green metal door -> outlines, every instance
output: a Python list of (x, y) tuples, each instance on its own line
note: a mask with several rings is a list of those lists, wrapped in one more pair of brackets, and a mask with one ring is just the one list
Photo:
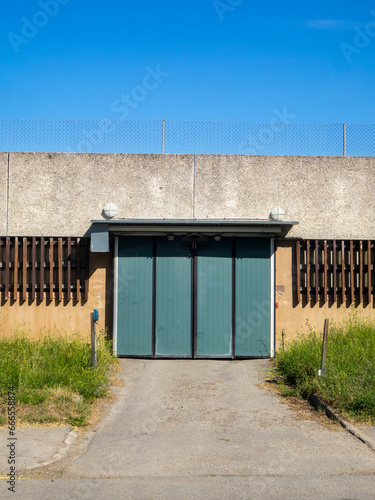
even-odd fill
[(128, 238), (119, 238), (118, 251), (118, 301), (117, 324), (117, 355), (123, 355), (152, 356), (152, 325), (153, 267), (153, 240), (145, 237), (130, 237)]
[(188, 246), (177, 240), (170, 241), (165, 238), (160, 238), (157, 243), (156, 258), (156, 356), (184, 356), (191, 357), (192, 350), (191, 339), (191, 307), (192, 303), (191, 288), (191, 245)]
[(247, 239), (238, 238), (236, 242), (236, 321), (235, 350), (236, 356), (253, 357), (270, 357), (271, 343), (271, 264), (270, 239), (252, 238)]
[(269, 357), (271, 352), (271, 245), (269, 238), (223, 238), (217, 242), (214, 238), (176, 238), (172, 240), (165, 237), (125, 237), (118, 240), (117, 344), (117, 355), (149, 357)]
[(229, 238), (217, 242), (210, 238), (201, 248), (198, 241), (197, 258), (197, 269), (196, 274), (197, 278), (196, 289), (196, 357), (232, 357), (232, 242)]

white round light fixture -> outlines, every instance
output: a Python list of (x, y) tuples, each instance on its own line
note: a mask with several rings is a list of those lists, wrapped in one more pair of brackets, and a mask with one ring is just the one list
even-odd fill
[(282, 208), (278, 207), (276, 207), (271, 211), (270, 216), (272, 220), (277, 221), (279, 222), (283, 220), (285, 216), (285, 212)]
[(103, 209), (103, 213), (106, 218), (112, 218), (116, 215), (118, 211), (117, 206), (113, 203), (108, 203)]

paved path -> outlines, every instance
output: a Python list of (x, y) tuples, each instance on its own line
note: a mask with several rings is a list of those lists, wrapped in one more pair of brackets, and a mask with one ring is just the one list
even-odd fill
[(261, 389), (257, 385), (261, 380), (259, 371), (267, 367), (267, 360), (232, 361), (180, 360), (121, 360), (126, 386), (118, 388), (119, 399), (97, 430), (85, 441), (78, 443), (71, 456), (50, 469), (47, 475), (55, 480), (35, 479), (18, 481), (16, 498), (69, 498), (73, 499), (118, 498), (224, 499), (228, 498), (271, 499), (351, 499), (366, 500), (375, 498), (375, 453), (351, 435), (341, 430), (329, 430), (312, 421), (297, 420), (292, 409), (281, 403), (278, 396)]

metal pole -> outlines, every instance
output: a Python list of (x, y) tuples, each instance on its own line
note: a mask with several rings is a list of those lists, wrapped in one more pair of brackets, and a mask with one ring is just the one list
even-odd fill
[(329, 320), (325, 319), (324, 323), (323, 342), (322, 352), (321, 369), (319, 372), (319, 376), (324, 376), (325, 372), (326, 354), (327, 347), (328, 333), (328, 328)]
[(163, 120), (163, 124), (162, 141), (162, 153), (165, 154), (165, 120)]
[(343, 126), (343, 156), (346, 156), (346, 123), (344, 123)]
[(285, 329), (282, 329), (282, 349), (285, 350)]

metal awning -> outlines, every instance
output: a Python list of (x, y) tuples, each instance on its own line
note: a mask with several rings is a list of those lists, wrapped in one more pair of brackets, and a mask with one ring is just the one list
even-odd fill
[(156, 235), (163, 236), (256, 236), (270, 237), (277, 236), (282, 237), (286, 235), (293, 226), (300, 223), (297, 221), (286, 221), (235, 219), (123, 219), (114, 219), (110, 220), (92, 220), (91, 235), (91, 252), (109, 252), (109, 233), (116, 235), (127, 235), (150, 236)]

